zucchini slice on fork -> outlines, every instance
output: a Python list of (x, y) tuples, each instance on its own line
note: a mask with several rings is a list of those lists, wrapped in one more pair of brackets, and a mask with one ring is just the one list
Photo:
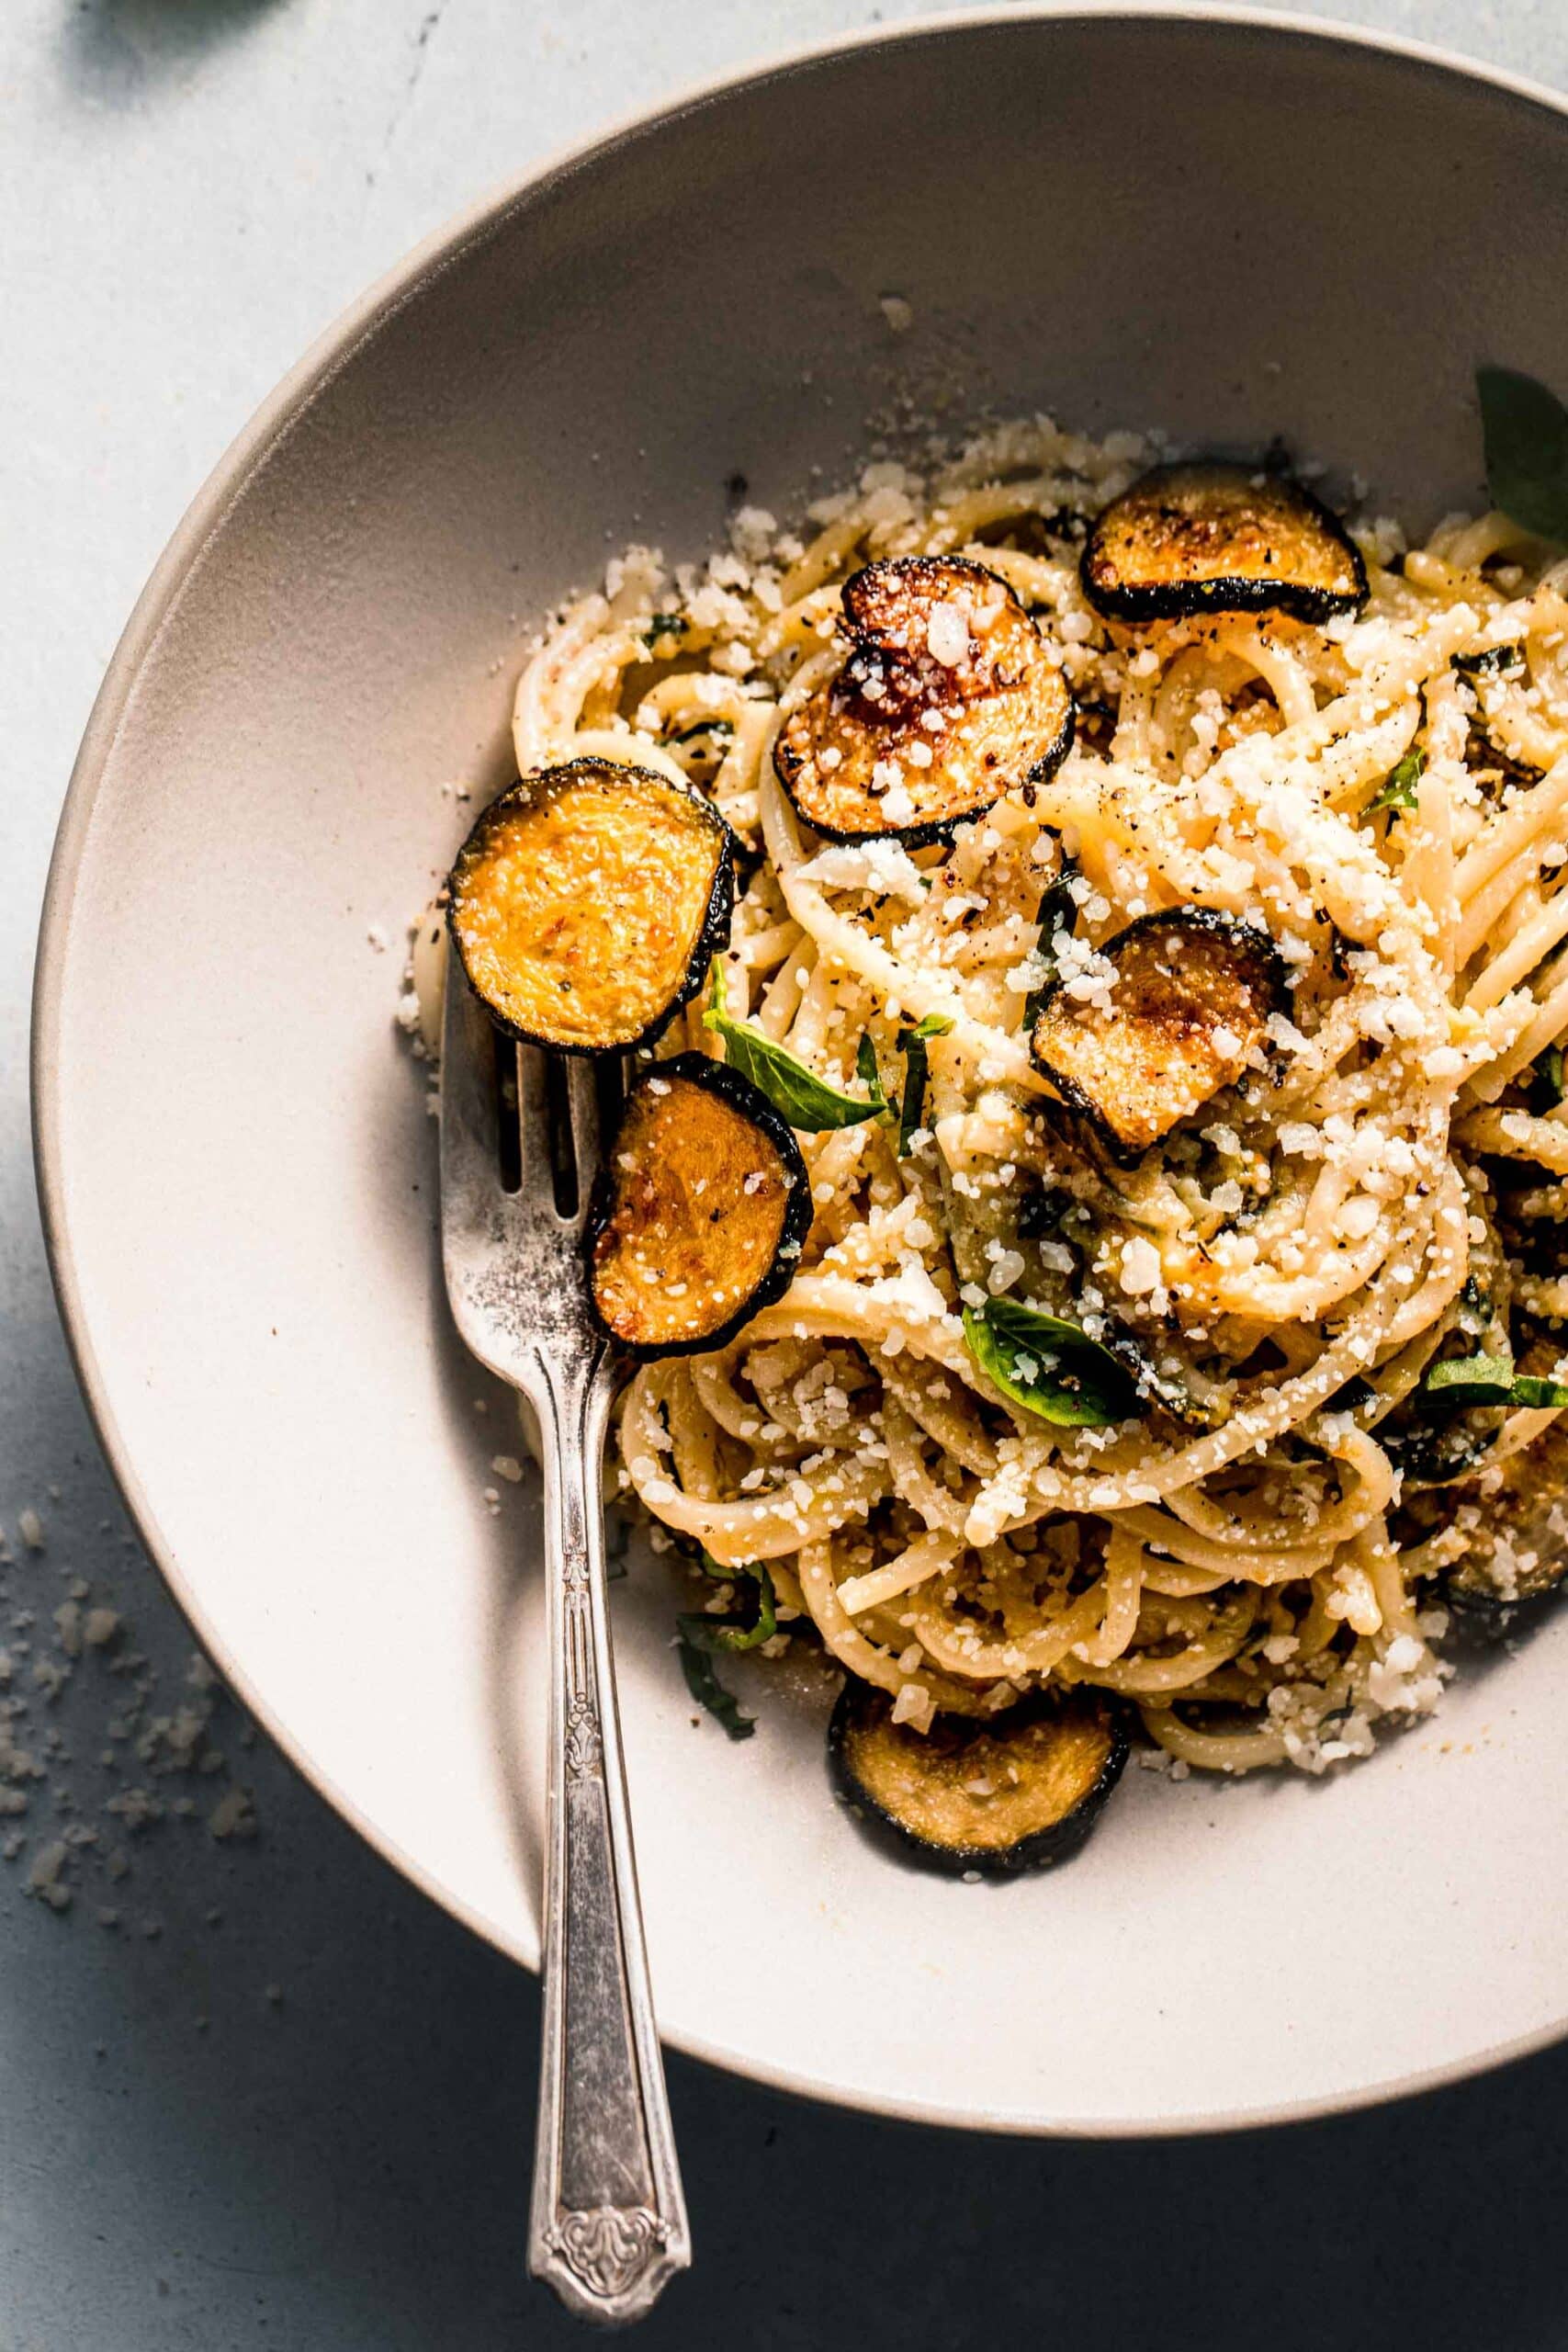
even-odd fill
[(779, 780), (800, 819), (828, 840), (852, 842), (894, 835), (911, 847), (942, 840), (1022, 782), (1046, 780), (1066, 757), (1072, 741), (1073, 698), (1035, 623), (1005, 582), (967, 559), (911, 557), (874, 562), (855, 572), (841, 591), (847, 655), (836, 676), (785, 720), (773, 754)]
[(582, 758), (523, 777), (483, 810), (459, 853), (448, 882), (448, 924), (463, 972), (500, 1028), (521, 1041), (578, 1054), (619, 1054), (651, 1041), (703, 984), (714, 953), (727, 941), (733, 900), (734, 839), (720, 814), (700, 792), (643, 769)]
[(1116, 1160), (1128, 1166), (1238, 1077), (1269, 1042), (1269, 1019), (1288, 1002), (1284, 962), (1267, 931), (1214, 910), (1190, 907), (1140, 917), (1102, 945), (1099, 954), (1112, 968), (1108, 1005), (1070, 993), (1070, 976), (1058, 976), (1042, 993), (1030, 1042), (1033, 1060), (1067, 1104), (1089, 1121)]
[(750, 1080), (717, 1059), (692, 1052), (652, 1066), (629, 1091), (613, 1145), (604, 1159), (590, 1218), (588, 1239), (592, 1304), (604, 1329), (641, 1358), (672, 1356), (716, 1350), (789, 1285), (810, 1223), (811, 1203), (807, 1167), (791, 1129)]
[(1095, 609), (1107, 617), (1134, 623), (1215, 613), (1277, 610), (1313, 623), (1359, 608), (1369, 594), (1363, 559), (1332, 512), (1291, 477), (1218, 460), (1160, 466), (1145, 474), (1100, 514), (1085, 545), (1080, 569), (1085, 594)]
[(896, 1722), (886, 1692), (851, 1678), (835, 1706), (829, 1731), (829, 1768), (840, 1797), (913, 1862), (946, 1874), (1007, 1877), (1060, 1863), (1080, 1849), (1126, 1765), (1130, 1747), (1119, 1711), (1095, 1695), (1076, 1692), (1061, 1700), (1030, 1699), (988, 1720), (939, 1714), (926, 1733)]

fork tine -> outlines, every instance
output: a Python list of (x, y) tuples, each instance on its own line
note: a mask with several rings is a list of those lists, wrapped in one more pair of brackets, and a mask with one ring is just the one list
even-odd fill
[(553, 1172), (548, 1136), (548, 1109), (546, 1055), (540, 1048), (519, 1046), (517, 1056), (522, 1172), (521, 1196), (534, 1211), (546, 1210), (554, 1215), (555, 1203)]
[(572, 1142), (577, 1176), (579, 1222), (586, 1211), (602, 1149), (598, 1087), (593, 1063), (575, 1056), (570, 1063), (568, 1085)]
[(496, 1186), (498, 1163), (498, 1125), (491, 1023), (451, 961), (446, 978), (441, 1065), (441, 1182), (444, 1203), (484, 1204)]

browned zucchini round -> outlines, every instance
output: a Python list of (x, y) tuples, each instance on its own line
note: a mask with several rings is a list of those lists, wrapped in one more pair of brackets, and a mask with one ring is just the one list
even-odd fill
[(1111, 1704), (1087, 1692), (1059, 1700), (1032, 1698), (987, 1721), (939, 1714), (924, 1735), (892, 1720), (892, 1702), (884, 1691), (851, 1677), (836, 1703), (829, 1729), (829, 1769), (839, 1795), (909, 1860), (943, 1873), (1010, 1876), (1063, 1862), (1082, 1847), (1123, 1770), (1130, 1747), (1120, 1714)]
[(970, 560), (909, 557), (874, 563), (854, 573), (842, 591), (846, 660), (831, 681), (788, 718), (776, 741), (775, 766), (783, 786), (803, 821), (829, 840), (853, 842), (893, 834), (912, 847), (946, 838), (958, 822), (976, 818), (1015, 786), (1052, 775), (1071, 748), (1072, 696), (1034, 622), (1003, 580)]
[(728, 939), (733, 896), (733, 839), (719, 812), (698, 792), (646, 770), (586, 758), (525, 776), (504, 792), (479, 817), (448, 877), (448, 925), (465, 976), (500, 1027), (522, 1041), (579, 1054), (620, 1053), (649, 1042), (704, 982), (713, 955)]
[(1100, 514), (1086, 543), (1080, 567), (1085, 594), (1101, 615), (1131, 623), (1227, 611), (1278, 610), (1314, 623), (1359, 607), (1369, 593), (1362, 558), (1332, 512), (1292, 478), (1217, 460), (1160, 466), (1145, 474)]
[(1213, 910), (1190, 907), (1139, 917), (1099, 951), (1115, 967), (1110, 1012), (1069, 994), (1065, 977), (1051, 981), (1041, 995), (1031, 1041), (1033, 1060), (1070, 1106), (1090, 1121), (1116, 1159), (1129, 1165), (1244, 1072), (1250, 1054), (1268, 1046), (1268, 1019), (1287, 1001), (1285, 966), (1267, 931)]
[(1534, 1443), (1506, 1457), (1499, 1466), (1499, 1485), (1475, 1499), (1476, 1520), (1470, 1552), (1448, 1569), (1444, 1581), (1448, 1601), (1472, 1621), (1501, 1629), (1517, 1609), (1538, 1606), (1560, 1590), (1568, 1569), (1568, 1429), (1560, 1421), (1551, 1424)]
[(810, 1222), (811, 1201), (807, 1168), (791, 1129), (750, 1080), (710, 1057), (687, 1053), (650, 1069), (633, 1086), (600, 1177), (589, 1227), (591, 1296), (605, 1331), (641, 1357), (680, 1355), (718, 1348), (789, 1285)]

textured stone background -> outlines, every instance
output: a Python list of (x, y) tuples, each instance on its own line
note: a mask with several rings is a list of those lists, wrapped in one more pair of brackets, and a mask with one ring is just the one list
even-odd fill
[[(0, 32), (0, 859), (12, 920), (0, 933), (0, 1519), (17, 1557), (0, 1572), (0, 1634), (34, 1724), (57, 1735), (9, 1873), (0, 1871), (0, 2352), (495, 2352), (567, 2343), (570, 2326), (523, 2282), (521, 2258), (537, 2019), (535, 1986), (401, 1886), (220, 1702), (209, 1727), (171, 1724), (152, 1762), (220, 1756), (216, 1772), (107, 1771), (99, 1759), (136, 1679), (159, 1677), (141, 1720), (187, 1703), (188, 1639), (125, 1526), (78, 1401), (43, 1268), (26, 1133), (25, 1035), (35, 922), (58, 805), (93, 694), (138, 588), (188, 499), (258, 399), (357, 289), (457, 207), (546, 151), (707, 73), (884, 15), (857, 0), (3, 0)], [(1449, 2352), (1568, 2346), (1557, 2251), (1568, 2175), (1568, 2052), (1411, 2106), (1275, 2134), (1145, 2147), (987, 2142), (815, 2111), (675, 2060), (671, 2086), (700, 2255), (643, 2339), (663, 2346), (1005, 2346), (1359, 2347), (1395, 2341)], [(1558, 0), (1475, 7), (1455, 0), (1366, 0), (1341, 12), (1568, 85), (1568, 16)], [(118, 1644), (83, 1657), (51, 1705), (31, 1669), (63, 1657), (51, 1617), (77, 1579), (129, 1620)], [(76, 1820), (104, 1835), (67, 1866), (79, 1889), (66, 1912), (23, 1894), (29, 1859)], [(124, 1781), (145, 1782), (170, 1814), (134, 1835), (101, 1804)], [(215, 1838), (209, 1815), (231, 1785), (254, 1790), (259, 1836)], [(25, 1505), (46, 1522), (41, 1554), (17, 1542)], [(101, 1865), (118, 1840), (130, 1870), (111, 1884)], [(1347, 1920), (1346, 1968), (1371, 1965)]]

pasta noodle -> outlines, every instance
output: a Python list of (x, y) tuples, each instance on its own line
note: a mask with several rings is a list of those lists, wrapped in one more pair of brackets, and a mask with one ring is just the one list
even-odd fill
[[(983, 1716), (1046, 1682), (1122, 1692), (1178, 1770), (1324, 1765), (1370, 1748), (1377, 1719), (1424, 1713), (1438, 1696), (1445, 1616), (1429, 1581), (1461, 1548), (1451, 1528), (1407, 1523), (1412, 1397), (1461, 1329), (1551, 1369), (1568, 1278), (1521, 1271), (1518, 1229), (1551, 1235), (1568, 1205), (1568, 1118), (1529, 1093), (1532, 1069), (1568, 1027), (1568, 602), (1534, 548), (1499, 514), (1446, 526), (1419, 551), (1384, 522), (1357, 531), (1371, 585), (1365, 610), (1322, 624), (1238, 614), (1122, 627), (1099, 618), (1081, 593), (1077, 560), (1087, 523), (1147, 458), (1130, 435), (1095, 444), (1040, 420), (1000, 427), (919, 468), (879, 461), (796, 537), (751, 509), (708, 563), (674, 569), (637, 548), (545, 636), (517, 689), (514, 746), (523, 773), (582, 752), (692, 779), (711, 794), (751, 855), (726, 968), (729, 1010), (842, 1089), (865, 1035), (893, 1069), (901, 1031), (935, 1015), (924, 1118), (903, 1159), (882, 1124), (802, 1136), (817, 1216), (792, 1288), (716, 1356), (641, 1368), (619, 1419), (621, 1477), (654, 1521), (726, 1566), (776, 1564), (783, 1641), (807, 1617), (841, 1668), (885, 1689), (917, 1727), (937, 1709)], [(1052, 780), (1018, 790), (934, 848), (825, 844), (804, 831), (773, 774), (778, 728), (834, 668), (841, 583), (870, 559), (954, 553), (992, 567), (1038, 615), (1079, 709), (1077, 743)], [(1107, 1168), (1063, 1111), (1031, 1056), (1024, 1008), (1047, 969), (1040, 902), (1055, 878), (1075, 900), (1074, 967), (1091, 989), (1101, 944), (1142, 914), (1196, 904), (1268, 929), (1292, 976), (1268, 1057), (1131, 1170)], [(965, 1342), (961, 1311), (1009, 1297), (1131, 1340), (1203, 1408), (1196, 1428), (1159, 1413), (1103, 1428), (1054, 1425), (997, 1389)], [(1537, 1439), (1553, 1412), (1496, 1412), (1487, 1463)], [(722, 1050), (694, 1002), (657, 1050)], [(1080, 1213), (1073, 1247), (1030, 1217), (1029, 1204), (1069, 1198)], [(1392, 799), (1387, 779), (1412, 752), (1420, 775)]]

